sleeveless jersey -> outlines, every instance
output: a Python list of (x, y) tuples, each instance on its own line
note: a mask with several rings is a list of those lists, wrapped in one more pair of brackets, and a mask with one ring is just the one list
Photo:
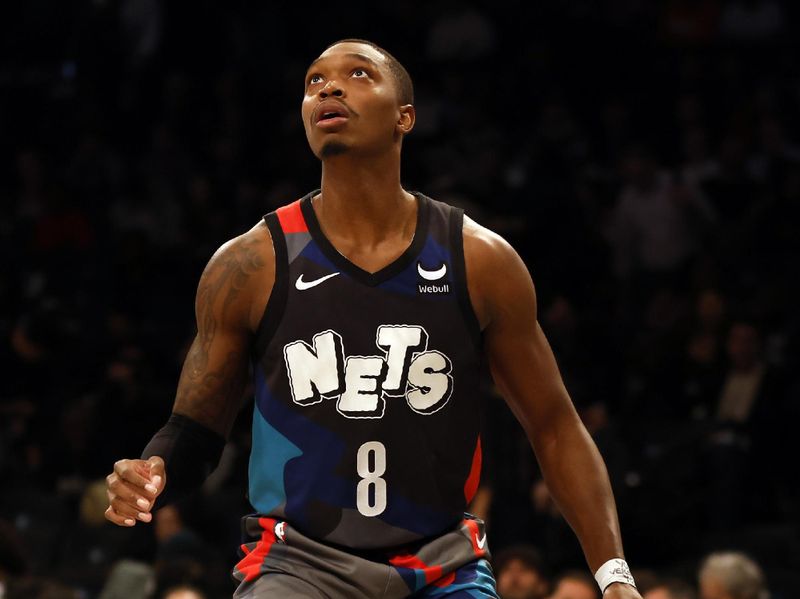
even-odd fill
[(399, 258), (375, 274), (364, 271), (339, 254), (322, 233), (311, 202), (314, 192), (265, 216), (276, 255), (276, 281), (257, 335), (254, 356), (255, 400), (249, 478), (249, 500), (259, 514), (249, 518), (245, 529), (258, 536), (259, 521), (284, 520), (314, 539), (355, 549), (386, 548), (438, 535), (462, 522), (464, 509), (477, 489), (481, 462), (480, 330), (467, 293), (462, 235), (463, 211), (417, 193), (417, 224), (412, 243)]

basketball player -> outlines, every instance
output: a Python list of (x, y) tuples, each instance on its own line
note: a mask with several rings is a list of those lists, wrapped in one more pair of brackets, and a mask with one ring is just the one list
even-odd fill
[(483, 523), (463, 512), (478, 487), (481, 460), (479, 362), (487, 358), (495, 381), (530, 438), (554, 497), (578, 536), (592, 571), (609, 598), (639, 598), (624, 561), (615, 505), (603, 460), (576, 414), (537, 319), (534, 285), (522, 260), (503, 239), (469, 219), (459, 210), (402, 188), (400, 179), (401, 143), (415, 124), (412, 83), (406, 71), (389, 53), (369, 42), (348, 39), (329, 46), (308, 68), (301, 114), (310, 147), (322, 163), (321, 188), (267, 215), (261, 223), (219, 248), (202, 274), (196, 298), (197, 336), (186, 358), (171, 418), (149, 443), (140, 460), (119, 460), (108, 478), (108, 520), (123, 527), (152, 521), (152, 509), (197, 488), (216, 463), (236, 416), (251, 359), (256, 392), (248, 496), (257, 513), (243, 521), (250, 538), (234, 571), (238, 598), (293, 597), (497, 597)]

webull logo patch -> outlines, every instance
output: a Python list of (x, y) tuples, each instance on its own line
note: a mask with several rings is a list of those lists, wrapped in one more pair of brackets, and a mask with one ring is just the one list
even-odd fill
[(440, 284), (418, 283), (417, 287), (420, 294), (449, 294), (451, 290), (449, 283), (445, 282)]

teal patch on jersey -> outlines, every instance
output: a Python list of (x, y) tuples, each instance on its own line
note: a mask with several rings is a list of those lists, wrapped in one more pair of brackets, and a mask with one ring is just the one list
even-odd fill
[(255, 509), (264, 514), (269, 514), (273, 509), (286, 503), (286, 495), (284, 481), (284, 467), (288, 461), (304, 454), (299, 448), (264, 419), (256, 405), (254, 409), (252, 430), (253, 442), (253, 447), (260, 449), (252, 451), (249, 466), (250, 501)]

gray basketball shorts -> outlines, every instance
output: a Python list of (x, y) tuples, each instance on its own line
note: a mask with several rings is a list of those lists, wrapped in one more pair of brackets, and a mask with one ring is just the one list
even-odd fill
[(239, 583), (233, 597), (237, 599), (297, 598), (330, 599), (384, 599), (449, 597), (454, 598), (499, 598), (489, 560), (490, 556), (483, 522), (467, 515), (458, 526), (435, 539), (403, 548), (353, 553), (315, 541), (296, 530), (288, 522), (264, 517), (258, 518), (258, 525), (263, 532), (259, 541), (242, 545), (243, 557), (233, 570), (233, 577)]

